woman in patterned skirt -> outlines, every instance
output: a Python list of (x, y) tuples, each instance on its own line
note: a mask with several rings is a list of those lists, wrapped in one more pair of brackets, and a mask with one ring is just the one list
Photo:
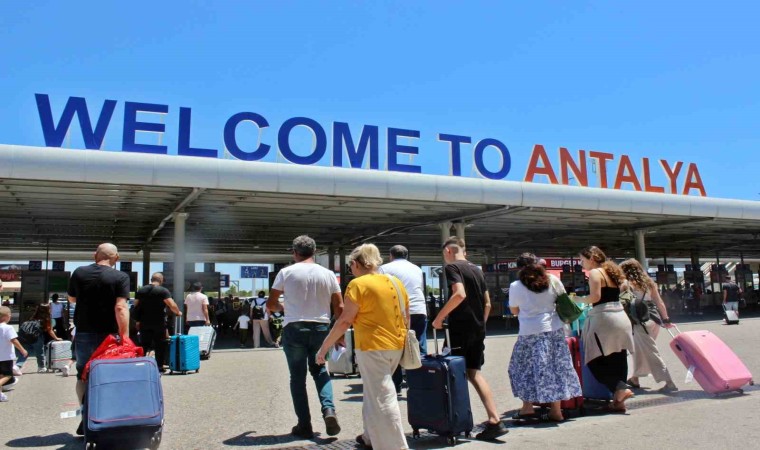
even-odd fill
[(520, 269), (519, 279), (510, 285), (509, 298), (509, 306), (512, 313), (519, 318), (519, 336), (514, 348), (509, 366), (509, 373), (513, 395), (524, 402), (516, 419), (537, 418), (532, 403), (550, 403), (550, 409), (544, 420), (557, 421), (564, 420), (560, 401), (582, 396), (581, 388), (565, 338), (563, 325), (555, 310), (556, 296), (566, 291), (560, 281), (552, 275), (547, 273), (544, 267), (538, 264), (537, 258), (532, 253), (523, 253), (517, 260), (517, 265)]

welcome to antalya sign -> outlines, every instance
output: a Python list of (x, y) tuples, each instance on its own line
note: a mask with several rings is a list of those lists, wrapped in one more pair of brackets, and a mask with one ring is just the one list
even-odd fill
[[(655, 162), (645, 157), (635, 166), (629, 156), (582, 149), (574, 153), (560, 146), (556, 168), (543, 145), (537, 144), (533, 147), (523, 182), (547, 181), (552, 184), (589, 186), (589, 160), (597, 178), (595, 187), (609, 189), (628, 189), (647, 192), (707, 196), (696, 164), (661, 159)], [(363, 124), (357, 138), (346, 122), (332, 122), (328, 128), (309, 117), (291, 117), (279, 125), (276, 134), (276, 152), (292, 164), (313, 165), (331, 156), (330, 164), (335, 167), (380, 169), (380, 126)], [(45, 94), (34, 94), (46, 147), (62, 147), (75, 116), (79, 123), (85, 148), (101, 149), (118, 101), (105, 99), (94, 124), (85, 97), (69, 97), (56, 124), (49, 96)], [(195, 157), (218, 158), (223, 151), (242, 161), (260, 161), (273, 151), (273, 145), (260, 138), (255, 142), (239, 142), (237, 132), (241, 125), (253, 126), (262, 131), (270, 127), (269, 121), (259, 113), (248, 111), (239, 112), (227, 118), (222, 131), (224, 149), (195, 147), (190, 144), (192, 108), (179, 106), (176, 154)], [(473, 145), (472, 164), (479, 175), (487, 179), (502, 180), (508, 176), (512, 168), (510, 150), (502, 141), (489, 137), (478, 139), (464, 135), (437, 133), (436, 140), (447, 147), (450, 176), (462, 176), (462, 157), (464, 146)], [(166, 133), (166, 123), (146, 120), (146, 114), (165, 115), (170, 113), (169, 105), (125, 101), (123, 107), (123, 119), (121, 151), (152, 154), (169, 154), (168, 145), (137, 143), (138, 133)], [(423, 173), (422, 166), (411, 162), (421, 149), (415, 142), (422, 138), (419, 130), (389, 127), (385, 131), (385, 170), (410, 173)], [(295, 151), (292, 144), (292, 132), (300, 126), (309, 130), (313, 138), (309, 152)], [(668, 182), (662, 186), (654, 184), (652, 173), (659, 166)], [(498, 158), (486, 158), (486, 150), (497, 152)]]

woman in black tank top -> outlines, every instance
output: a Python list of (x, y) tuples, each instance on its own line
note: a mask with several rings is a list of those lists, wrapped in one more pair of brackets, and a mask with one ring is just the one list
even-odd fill
[[(588, 247), (580, 252), (583, 268), (589, 272), (590, 295), (578, 299), (582, 302), (594, 305), (586, 321), (582, 335), (584, 354), (584, 361), (598, 382), (606, 387), (612, 400), (611, 411), (616, 412), (626, 412), (625, 400), (633, 396), (633, 392), (626, 383), (628, 371), (627, 352), (634, 352), (634, 347), (631, 324), (619, 300), (621, 290), (620, 285), (626, 283), (622, 270), (613, 262), (608, 260), (605, 254), (598, 247)], [(600, 387), (602, 396), (605, 394), (604, 389)]]
[(617, 285), (613, 287), (608, 285), (608, 280), (609, 276), (601, 267), (596, 269), (602, 277), (603, 283), (601, 290), (600, 300), (593, 305), (595, 306), (600, 305), (605, 303), (614, 302), (618, 302), (620, 294), (620, 289)]

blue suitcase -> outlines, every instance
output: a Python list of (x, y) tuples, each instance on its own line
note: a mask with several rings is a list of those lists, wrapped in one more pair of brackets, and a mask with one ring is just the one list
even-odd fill
[[(609, 389), (598, 381), (593, 375), (587, 365), (584, 362), (582, 366), (581, 382), (583, 397), (587, 400), (610, 401), (613, 399), (613, 393), (609, 391)], [(584, 349), (582, 339), (579, 346), (580, 348), (581, 356), (581, 361), (585, 361), (583, 347)]]
[(468, 438), (473, 428), (473, 423), (465, 361), (463, 357), (455, 356), (440, 356), (438, 349), (437, 337), (434, 329), (433, 339), (435, 343), (436, 354), (423, 356), (421, 369), (406, 371), (408, 389), (407, 398), (409, 422), (413, 429), (413, 437), (419, 437), (421, 428), (446, 437), (449, 444), (453, 445), (457, 443), (459, 435), (463, 433)]
[(154, 358), (131, 358), (130, 359), (94, 360), (91, 364), (84, 406), (83, 415), (86, 448), (96, 448), (110, 447), (122, 449), (148, 447), (155, 450), (160, 445), (164, 418), (163, 396), (159, 371)]
[(170, 373), (178, 372), (185, 374), (189, 371), (199, 372), (200, 366), (200, 343), (199, 336), (195, 335), (175, 335), (170, 337), (170, 348), (169, 363)]

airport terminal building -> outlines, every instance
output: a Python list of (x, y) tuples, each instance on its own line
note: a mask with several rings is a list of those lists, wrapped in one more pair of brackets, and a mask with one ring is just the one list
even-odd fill
[[(561, 148), (555, 153), (535, 144), (525, 176), (520, 182), (503, 179), (510, 170), (509, 150), (501, 141), (440, 133), (437, 138), (449, 156), (450, 175), (425, 174), (424, 168), (413, 163), (419, 131), (333, 123), (328, 127), (304, 116), (286, 120), (275, 132), (276, 138), (253, 149), (236, 141), (237, 126), (269, 127), (265, 117), (252, 112), (235, 114), (224, 124), (224, 150), (194, 148), (189, 144), (190, 108), (180, 108), (177, 154), (169, 154), (166, 146), (138, 144), (134, 136), (141, 131), (163, 133), (165, 125), (137, 120), (139, 112), (167, 113), (168, 106), (125, 102), (122, 150), (100, 151), (112, 106), (104, 105), (100, 117), (83, 120), (83, 103), (72, 97), (56, 123), (47, 96), (38, 93), (37, 100), (46, 147), (0, 144), (0, 201), (3, 227), (0, 231), (0, 260), (88, 260), (99, 242), (115, 242), (124, 260), (174, 261), (174, 281), (185, 279), (185, 262), (288, 262), (287, 248), (295, 235), (308, 234), (315, 238), (328, 263), (345, 275), (344, 255), (361, 242), (374, 242), (384, 251), (394, 243), (408, 246), (413, 261), (426, 265), (441, 265), (440, 242), (452, 234), (466, 239), (469, 259), (497, 273), (521, 252), (529, 251), (541, 256), (572, 261), (583, 246), (598, 245), (613, 259), (633, 258), (669, 273), (668, 261), (687, 261), (689, 272), (703, 272), (710, 281), (710, 264), (724, 264), (712, 271), (730, 270), (754, 289), (760, 251), (760, 202), (708, 197), (695, 163), (641, 160), (635, 164), (625, 155)], [(310, 154), (291, 149), (290, 133), (299, 126), (310, 130), (313, 136)], [(76, 116), (79, 120), (85, 149), (62, 148)], [(669, 183), (653, 185), (651, 173), (663, 170)], [(463, 162), (460, 150), (466, 145), (472, 146), (474, 161)], [(278, 152), (283, 162), (260, 161), (269, 152)], [(462, 176), (461, 167), (472, 165), (477, 172), (475, 177)], [(596, 168), (596, 186), (591, 187), (591, 163)], [(387, 146), (380, 150), (380, 136)], [(316, 163), (331, 158), (329, 165)]]

